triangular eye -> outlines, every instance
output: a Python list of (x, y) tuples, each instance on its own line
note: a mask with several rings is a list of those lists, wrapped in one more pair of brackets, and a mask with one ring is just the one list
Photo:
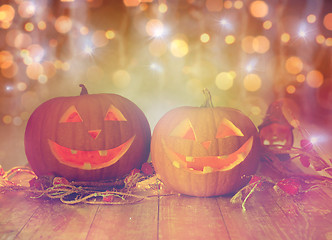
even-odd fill
[(77, 110), (75, 106), (74, 105), (70, 107), (66, 110), (66, 111), (62, 116), (59, 122), (61, 123), (76, 122), (83, 122), (83, 121)]
[(232, 136), (244, 136), (240, 129), (235, 126), (232, 122), (224, 118), (221, 122), (219, 126), (217, 131), (216, 138), (226, 138)]
[(180, 137), (181, 138), (191, 140), (196, 140), (197, 138), (192, 125), (189, 119), (186, 119), (184, 120), (174, 128), (170, 134), (170, 136)]
[(106, 121), (127, 121), (127, 120), (120, 111), (120, 110), (115, 107), (112, 105), (111, 105), (108, 110), (106, 115), (104, 119)]

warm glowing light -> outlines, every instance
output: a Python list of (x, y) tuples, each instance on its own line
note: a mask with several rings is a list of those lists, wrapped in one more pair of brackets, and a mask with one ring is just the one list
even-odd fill
[(227, 9), (228, 9), (232, 8), (233, 4), (232, 1), (228, 0), (225, 0), (224, 3), (224, 8)]
[(203, 33), (202, 35), (201, 33), (200, 40), (202, 43), (206, 43), (209, 42), (210, 38), (209, 34), (205, 33)]
[(61, 65), (61, 69), (65, 71), (68, 71), (70, 68), (70, 63), (66, 62), (63, 62)]
[(89, 29), (85, 26), (82, 26), (80, 29), (80, 33), (83, 35), (87, 35), (89, 33)]
[(323, 23), (325, 28), (331, 31), (332, 31), (332, 13), (329, 13), (325, 15), (324, 18)]
[(28, 55), (36, 62), (40, 62), (44, 56), (45, 55), (45, 51), (43, 47), (37, 44), (33, 44), (29, 46), (28, 45), (27, 51), (28, 49)]
[(272, 25), (272, 22), (269, 20), (265, 21), (264, 20), (263, 27), (263, 28), (267, 30), (271, 29)]
[(316, 36), (316, 42), (319, 44), (323, 44), (325, 41), (325, 37), (322, 35), (320, 34)]
[(8, 115), (4, 115), (6, 116), (3, 116), (2, 121), (3, 123), (8, 125), (9, 124), (12, 122), (12, 116)]
[(288, 85), (286, 89), (287, 93), (290, 94), (294, 94), (296, 90), (295, 86), (293, 85)]
[(156, 19), (152, 19), (147, 22), (145, 29), (148, 35), (155, 38), (162, 37), (164, 34), (164, 26), (162, 22), (160, 20)]
[(159, 73), (163, 72), (163, 70), (162, 66), (157, 63), (151, 63), (149, 67), (150, 69), (156, 72), (160, 72)]
[(218, 88), (222, 90), (226, 90), (230, 89), (233, 85), (233, 77), (230, 73), (226, 72), (221, 72), (216, 76), (215, 83)]
[(26, 74), (30, 79), (34, 80), (38, 80), (39, 76), (43, 73), (43, 68), (41, 64), (39, 63), (33, 63), (29, 65), (28, 65), (26, 69)]
[(241, 0), (236, 0), (234, 3), (234, 8), (237, 9), (241, 9), (243, 6), (243, 1)]
[(54, 25), (56, 30), (57, 31), (62, 34), (66, 33), (70, 31), (72, 27), (72, 21), (69, 17), (65, 16), (61, 16), (57, 18)]
[(47, 26), (45, 22), (46, 21), (39, 21), (37, 25), (39, 30), (45, 30)]
[(42, 84), (43, 84), (47, 83), (48, 79), (48, 77), (46, 75), (42, 74), (40, 74), (38, 78), (38, 82)]
[(161, 39), (153, 39), (150, 43), (148, 48), (151, 55), (158, 57), (159, 57), (166, 53), (167, 49), (167, 45), (165, 41)]
[(105, 37), (110, 40), (115, 38), (115, 32), (112, 30), (107, 30), (105, 34)]
[(283, 33), (281, 36), (281, 41), (285, 43), (289, 42), (290, 38), (290, 35), (287, 33)]
[(227, 44), (233, 44), (235, 41), (235, 36), (233, 35), (227, 35), (225, 38), (226, 45)]
[(302, 60), (298, 57), (294, 56), (290, 56), (286, 61), (285, 66), (287, 72), (295, 75), (301, 72), (303, 68), (303, 64)]
[(214, 12), (218, 12), (222, 10), (223, 6), (223, 1), (210, 0), (206, 0), (205, 2), (206, 8), (209, 10), (207, 11)]
[(27, 84), (23, 82), (19, 82), (18, 84), (17, 82), (17, 89), (22, 92), (26, 90), (27, 88)]
[(14, 78), (18, 72), (18, 67), (17, 63), (13, 62), (8, 68), (2, 68), (1, 70), (1, 74), (3, 77), (10, 78)]
[(88, 45), (86, 45), (83, 50), (84, 52), (85, 53), (89, 55), (92, 55), (94, 51), (94, 48), (92, 46)]
[(301, 83), (305, 81), (305, 75), (303, 74), (298, 74), (296, 77), (297, 82)]
[(316, 16), (313, 14), (311, 14), (307, 16), (307, 22), (310, 23), (314, 23), (316, 20)]
[(250, 54), (250, 53), (254, 53), (256, 51), (253, 49), (253, 45), (254, 37), (252, 36), (247, 36), (243, 38), (241, 42), (241, 46), (243, 51)]
[(105, 31), (101, 30), (98, 30), (94, 32), (92, 36), (92, 41), (94, 45), (94, 46), (99, 47), (103, 47), (107, 45), (108, 43), (108, 39), (106, 37)]
[(325, 42), (326, 46), (332, 46), (332, 38), (327, 38)]
[(9, 67), (13, 64), (13, 56), (10, 52), (6, 51), (0, 51), (0, 67), (1, 69), (5, 69)]
[(267, 37), (263, 36), (257, 36), (257, 37), (253, 39), (253, 48), (255, 52), (260, 53), (262, 54), (267, 52), (269, 50), (270, 46), (270, 42)]
[(262, 18), (266, 16), (267, 16), (269, 10), (268, 5), (263, 1), (259, 0), (257, 1), (253, 1), (250, 5), (250, 11), (253, 16), (257, 18)]
[(159, 3), (158, 9), (160, 13), (166, 13), (168, 9), (168, 7), (165, 3), (161, 3), (160, 5)]
[(113, 84), (118, 88), (123, 89), (128, 87), (131, 81), (131, 77), (129, 73), (127, 71), (123, 70), (117, 70), (117, 71), (113, 73), (112, 80)]
[(23, 1), (19, 4), (18, 11), (19, 15), (23, 18), (31, 18), (35, 13), (36, 7), (32, 1)]
[(34, 23), (28, 22), (24, 25), (24, 27), (25, 31), (30, 32), (32, 32), (35, 27), (33, 24)]
[(173, 55), (173, 56), (181, 58), (188, 54), (188, 50), (189, 51), (187, 42), (181, 39), (176, 39), (172, 41), (171, 44), (170, 50)]
[(320, 137), (314, 136), (310, 138), (310, 142), (313, 144), (316, 144), (318, 142), (319, 138)]
[(313, 88), (319, 88), (323, 83), (324, 79), (323, 75), (320, 71), (316, 70), (311, 70), (307, 75), (306, 80), (308, 85)]
[(126, 7), (135, 7), (139, 5), (141, 1), (139, 0), (123, 0), (124, 3)]
[(246, 90), (252, 92), (259, 90), (261, 87), (261, 78), (256, 74), (251, 74), (253, 73), (246, 75), (244, 78), (243, 83)]
[(11, 22), (14, 18), (15, 14), (15, 12), (14, 8), (10, 5), (5, 4), (1, 6), (0, 7), (0, 22), (3, 21), (1, 22), (7, 23)]
[(307, 36), (307, 32), (303, 29), (300, 29), (298, 32), (298, 36), (304, 38)]

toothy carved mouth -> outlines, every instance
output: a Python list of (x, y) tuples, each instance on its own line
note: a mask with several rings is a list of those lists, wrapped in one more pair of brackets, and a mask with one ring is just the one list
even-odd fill
[(107, 167), (117, 162), (127, 151), (131, 145), (134, 140), (135, 135), (128, 140), (124, 143), (114, 148), (105, 150), (87, 151), (78, 150), (72, 149), (62, 146), (55, 142), (49, 139), (48, 142), (51, 150), (56, 159), (61, 163), (68, 166), (81, 169), (88, 170), (93, 170)]
[(197, 172), (202, 173), (206, 173), (218, 171), (224, 171), (232, 169), (246, 159), (252, 148), (253, 142), (253, 137), (250, 137), (239, 149), (232, 153), (228, 155), (220, 156), (206, 156), (200, 157), (186, 156), (175, 152), (165, 145), (165, 141), (162, 142), (163, 146), (168, 158), (172, 159), (172, 163), (174, 167), (179, 168), (183, 168)]

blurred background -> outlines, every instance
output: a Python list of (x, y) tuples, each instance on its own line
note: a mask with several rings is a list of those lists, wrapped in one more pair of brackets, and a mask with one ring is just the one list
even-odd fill
[(257, 126), (262, 122), (269, 104), (278, 99), (284, 99), (290, 114), (290, 122), (295, 127), (306, 126), (320, 134), (317, 138), (328, 144), (327, 139), (332, 133), (332, 63), (331, 59), (332, 35), (332, 1), (327, 0), (130, 0), (0, 0), (0, 164), (6, 170), (14, 166), (27, 164), (24, 149), (24, 131), (28, 118), (35, 108), (43, 102), (53, 97), (79, 95), (80, 91), (79, 84), (84, 82), (90, 93), (117, 93), (135, 102), (145, 113), (153, 129), (158, 120), (169, 110), (181, 106), (200, 106), (203, 102), (202, 88), (209, 88), (215, 106), (225, 106), (238, 108), (250, 117)]

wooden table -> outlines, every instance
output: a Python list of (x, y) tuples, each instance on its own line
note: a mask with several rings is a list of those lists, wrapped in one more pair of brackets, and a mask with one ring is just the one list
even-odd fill
[(58, 200), (44, 199), (30, 199), (25, 192), (9, 192), (0, 194), (0, 239), (70, 239), (74, 240), (85, 239), (131, 239), (145, 240), (152, 239), (188, 240), (201, 239), (238, 239), (243, 240), (264, 239), (283, 239), (298, 240), (311, 239), (315, 240), (332, 239), (332, 185), (323, 185), (308, 192), (294, 196), (277, 194), (271, 187), (262, 191), (254, 193), (246, 205), (247, 210), (243, 211), (240, 204), (230, 204), (230, 197), (223, 197), (201, 198), (177, 195), (156, 197), (144, 200), (136, 204), (120, 205), (95, 205), (85, 204), (65, 205)]

